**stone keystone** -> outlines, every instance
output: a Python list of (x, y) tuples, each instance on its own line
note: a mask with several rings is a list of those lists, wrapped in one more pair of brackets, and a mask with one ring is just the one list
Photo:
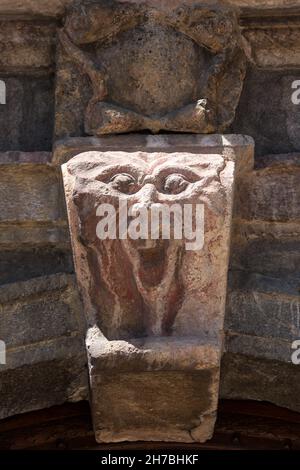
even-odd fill
[[(217, 408), (231, 227), (234, 182), (241, 169), (240, 158), (254, 157), (252, 140), (235, 136), (235, 144), (229, 149), (211, 145), (204, 150), (196, 143), (185, 150), (167, 146), (168, 136), (159, 136), (154, 150), (128, 151), (117, 150), (124, 147), (123, 137), (116, 138), (116, 150), (93, 151), (78, 154), (62, 167), (77, 277), (83, 300), (88, 329), (86, 341), (89, 363), (92, 407), (97, 441), (105, 442), (148, 440), (152, 441), (203, 442), (210, 438), (213, 432)], [(158, 230), (150, 231), (154, 223), (152, 217), (157, 209), (163, 210)], [(169, 222), (170, 238), (162, 225), (165, 221)], [(171, 217), (165, 219), (166, 209), (173, 210)], [(105, 225), (105, 237), (102, 230)]]

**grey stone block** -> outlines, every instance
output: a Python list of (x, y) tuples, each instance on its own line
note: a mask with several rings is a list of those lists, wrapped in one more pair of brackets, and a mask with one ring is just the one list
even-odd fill
[(81, 318), (78, 311), (78, 297), (76, 293), (73, 277), (65, 275), (56, 275), (48, 277), (6, 285), (0, 287), (0, 300), (1, 310), (0, 325), (1, 339), (5, 341), (8, 349), (28, 345), (66, 336), (71, 337), (74, 332), (78, 331)]
[(52, 168), (41, 165), (32, 165), (1, 165), (0, 170), (0, 222), (26, 222), (30, 221), (41, 222), (53, 222), (62, 220), (66, 220), (62, 191), (60, 184), (60, 176), (58, 171)]
[(0, 71), (19, 71), (53, 67), (55, 62), (56, 30), (56, 24), (53, 22), (43, 23), (23, 21), (9, 21), (0, 21), (0, 46), (1, 50), (0, 67)]
[(81, 306), (73, 276), (60, 274), (7, 285), (0, 287), (0, 306), (1, 310), (0, 331), (1, 340), (6, 343), (6, 365), (0, 365), (0, 393), (1, 401), (0, 414), (1, 418), (62, 403), (66, 401), (75, 401), (87, 398), (87, 388), (86, 355), (84, 345), (84, 321), (82, 315)]
[(293, 340), (298, 338), (300, 333), (300, 303), (299, 296), (291, 296), (281, 295), (276, 292), (270, 293), (266, 293), (255, 291), (250, 292), (234, 291), (229, 294), (227, 307), (226, 326), (227, 330), (251, 336), (270, 338), (279, 338), (290, 342), (290, 345)]
[(236, 216), (241, 218), (252, 219), (258, 219), (277, 222), (285, 222), (300, 219), (300, 175), (299, 168), (291, 167), (285, 167), (283, 168), (279, 166), (276, 170), (272, 168), (253, 172), (252, 176), (244, 179), (242, 190), (239, 192), (236, 204)]
[(223, 358), (221, 372), (221, 383), (220, 396), (224, 399), (236, 399), (266, 401), (300, 412), (300, 367), (279, 361), (267, 359), (251, 357), (246, 355), (227, 353)]
[(83, 400), (87, 398), (87, 372), (85, 368), (84, 356), (78, 352), (74, 351), (71, 358), (65, 358), (58, 360), (51, 360), (48, 362), (38, 362), (32, 365), (25, 365), (16, 369), (7, 370), (3, 372), (0, 365), (0, 420), (10, 416), (65, 403), (67, 401), (73, 402)]
[(8, 74), (0, 69), (0, 79), (4, 81), (6, 85), (6, 105), (0, 105), (0, 124), (1, 128), (0, 141), (0, 151), (15, 150), (30, 151), (49, 151), (52, 147), (53, 119), (54, 113), (54, 77), (50, 74), (39, 76), (22, 74)]
[(295, 278), (300, 278), (300, 242), (297, 240), (272, 240), (271, 238), (263, 239), (252, 239), (247, 243), (233, 245), (232, 250), (231, 268), (254, 273), (260, 273), (278, 278), (288, 276), (292, 276)]
[(295, 72), (287, 70), (263, 70), (258, 68), (250, 67), (247, 73), (241, 98), (234, 122), (231, 130), (236, 133), (248, 134), (254, 138), (256, 146), (256, 154), (258, 157), (268, 153), (286, 153), (300, 150), (300, 143), (299, 134), (294, 133), (293, 129), (297, 129), (298, 118), (292, 121), (289, 116), (299, 112), (299, 106), (295, 106), (292, 102), (291, 97), (293, 91), (291, 87), (293, 81), (300, 77)]
[(291, 68), (299, 66), (300, 62), (300, 48), (299, 46), (300, 32), (298, 28), (290, 28), (289, 25), (285, 26), (281, 24), (270, 28), (251, 27), (248, 29), (246, 28), (243, 34), (249, 43), (252, 50), (252, 59), (258, 67), (265, 68), (278, 68), (289, 67)]
[(4, 250), (0, 251), (0, 284), (13, 283), (19, 281), (25, 281), (32, 278), (60, 273), (74, 273), (72, 254), (71, 250), (67, 250), (46, 246), (41, 246), (39, 247), (30, 247), (26, 248), (22, 247), (17, 250)]

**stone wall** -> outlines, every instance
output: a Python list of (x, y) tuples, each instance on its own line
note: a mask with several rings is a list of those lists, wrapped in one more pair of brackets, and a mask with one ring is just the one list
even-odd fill
[[(7, 83), (7, 105), (0, 105), (0, 261), (0, 337), (8, 336), (12, 339), (8, 346), (8, 364), (0, 369), (1, 418), (14, 414), (87, 397), (86, 359), (83, 344), (83, 319), (75, 281), (73, 264), (59, 168), (52, 159), (52, 140), (54, 125), (54, 95), (57, 31), (69, 0), (0, 0), (0, 78)], [(291, 103), (292, 82), (300, 78), (300, 0), (231, 0), (232, 4), (241, 7), (241, 24), (248, 51), (248, 65), (244, 88), (235, 120), (228, 132), (249, 134), (256, 141), (256, 168), (239, 190), (236, 203), (226, 324), (227, 333), (226, 350), (223, 359), (221, 397), (265, 400), (300, 411), (299, 388), (300, 369), (291, 364), (291, 342), (299, 336), (299, 273), (300, 194), (298, 185), (300, 181), (300, 144), (299, 119), (300, 107)]]
[(235, 227), (232, 248), (226, 323), (227, 332), (226, 351), (223, 360), (221, 395), (225, 398), (236, 398), (266, 400), (296, 410), (300, 409), (297, 385), (300, 375), (300, 369), (291, 363), (291, 343), (299, 337), (299, 206), (298, 181), (300, 177), (299, 156), (300, 145), (299, 120), (300, 107), (292, 103), (292, 83), (300, 76), (300, 61), (298, 55), (300, 32), (298, 17), (293, 15), (286, 18), (271, 16), (272, 17), (242, 19), (244, 36), (251, 45), (251, 59), (243, 92), (233, 127), (234, 131), (248, 134), (254, 137), (256, 145), (256, 163), (255, 170), (240, 192), (237, 202)]

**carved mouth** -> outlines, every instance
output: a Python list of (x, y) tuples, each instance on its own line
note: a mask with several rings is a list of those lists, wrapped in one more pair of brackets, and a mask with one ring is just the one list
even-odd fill
[(145, 240), (139, 242), (139, 246), (135, 246), (139, 255), (140, 264), (139, 269), (139, 275), (142, 282), (150, 287), (157, 285), (161, 283), (164, 276), (167, 262), (167, 255), (169, 244), (169, 240)]
[(139, 253), (141, 260), (142, 260), (147, 263), (156, 263), (160, 261), (164, 258), (165, 255), (169, 245), (169, 241), (167, 240), (148, 240), (144, 241), (146, 242), (144, 246), (139, 246), (137, 249)]

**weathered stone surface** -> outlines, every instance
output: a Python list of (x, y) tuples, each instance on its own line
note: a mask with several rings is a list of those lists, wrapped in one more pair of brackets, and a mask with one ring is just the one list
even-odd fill
[(231, 261), (231, 266), (236, 269), (240, 269), (252, 272), (264, 273), (275, 276), (285, 276), (294, 274), (295, 277), (299, 276), (299, 258), (300, 254), (299, 252), (300, 246), (299, 239), (286, 241), (282, 240), (272, 240), (272, 238), (262, 240), (258, 238), (257, 240), (252, 240), (247, 243), (235, 246), (235, 253), (233, 253)]
[[(299, 333), (299, 194), (299, 154), (264, 155), (270, 152), (291, 152), (300, 150), (299, 106), (291, 104), (292, 82), (299, 79), (299, 0), (230, 0), (230, 5), (241, 6), (243, 34), (248, 42), (246, 51), (257, 67), (249, 70), (233, 131), (251, 134), (256, 139), (257, 153), (256, 172), (243, 178), (238, 190), (236, 217), (231, 262), (230, 289), (226, 325), (227, 333), (222, 392), (223, 397), (265, 400), (299, 410), (298, 368), (290, 364), (290, 345)], [(85, 355), (66, 294), (70, 290), (59, 283), (60, 276), (37, 281), (23, 282), (35, 277), (73, 271), (66, 221), (56, 172), (41, 166), (52, 163), (50, 153), (0, 153), (0, 222), (0, 283), (14, 283), (1, 289), (7, 295), (1, 306), (0, 331), (12, 340), (9, 356), (10, 369), (0, 371), (1, 417), (87, 396), (84, 373)], [(98, 440), (115, 440), (114, 434), (139, 440), (136, 430), (141, 424), (144, 393), (155, 412), (147, 414), (151, 434), (163, 438), (158, 414), (167, 430), (170, 419), (174, 440), (194, 440), (190, 433), (196, 416), (207, 406), (212, 412), (205, 416), (208, 420), (206, 436), (213, 425), (215, 404), (217, 399), (218, 345), (178, 341), (171, 346), (169, 337), (162, 345), (153, 341), (124, 343), (110, 342), (105, 346), (97, 340), (88, 358), (95, 371), (94, 384), (108, 400), (96, 400), (95, 420), (106, 418), (107, 430), (98, 431)], [(51, 150), (54, 110), (54, 77), (51, 73), (55, 57), (56, 24), (49, 17), (62, 18), (73, 0), (0, 0), (0, 76), (7, 84), (7, 105), (0, 105), (0, 150)], [(134, 41), (140, 31), (134, 30), (133, 38), (126, 30), (118, 38), (124, 42), (113, 41), (101, 51), (104, 61), (109, 62), (113, 52), (117, 66), (112, 62), (112, 100), (140, 113), (162, 114), (177, 103), (178, 96), (183, 102), (191, 97), (197, 48), (192, 41), (161, 24), (157, 29), (159, 44), (146, 27), (138, 47)], [(93, 92), (87, 73), (78, 73), (78, 66), (68, 59), (66, 52), (59, 51), (57, 109), (69, 103), (63, 114), (56, 113), (58, 135), (84, 136), (84, 114)], [(251, 155), (243, 144), (238, 151), (232, 135), (215, 142), (215, 137), (171, 135), (162, 138), (167, 144), (166, 152), (191, 151), (196, 142), (204, 154), (224, 153), (228, 159), (231, 153), (239, 153), (238, 162), (242, 161), (241, 173), (251, 169)], [(59, 165), (83, 150), (113, 151), (116, 140), (112, 138), (69, 139), (56, 146), (53, 162)], [(161, 61), (158, 74), (165, 70), (168, 86), (163, 90), (154, 73), (137, 77), (153, 95), (133, 93), (135, 84), (124, 82), (123, 72), (141, 62), (139, 48), (147, 51), (148, 70), (156, 71), (153, 57)], [(124, 138), (122, 149), (132, 151), (154, 151), (161, 146), (161, 136), (130, 135)], [(147, 4), (175, 11), (182, 0), (147, 0)], [(113, 395), (124, 421), (111, 421), (107, 407)], [(124, 125), (141, 126), (141, 116), (131, 115)], [(174, 55), (152, 54), (162, 42)], [(215, 392), (209, 406), (204, 387), (209, 387), (209, 379)], [(176, 72), (180, 86), (174, 88), (172, 66)], [(132, 62), (126, 59), (131, 44)], [(205, 53), (203, 63), (207, 67), (209, 53)], [(185, 0), (184, 4), (198, 4), (196, 0)], [(132, 395), (139, 412), (132, 408)], [(126, 0), (125, 8), (136, 1)], [(98, 113), (89, 120), (98, 119)], [(15, 289), (15, 296), (8, 296)]]
[[(113, 149), (83, 153), (73, 158), (62, 167), (77, 276), (89, 325), (97, 325), (88, 330), (87, 343), (89, 362), (93, 412), (97, 440), (101, 442), (136, 440), (206, 441), (212, 433), (218, 396), (218, 378), (222, 341), (232, 203), (232, 195), (236, 156), (233, 145), (216, 154), (211, 144), (210, 153), (205, 154), (197, 144), (185, 151), (170, 147), (169, 136), (148, 140), (148, 148), (138, 151), (117, 151)], [(146, 239), (112, 239), (100, 240), (97, 235), (99, 220), (96, 215), (97, 206), (106, 203), (118, 208), (120, 198), (132, 209), (137, 204), (147, 210), (157, 204), (165, 204), (169, 207), (175, 202), (182, 208), (187, 204), (204, 204), (205, 218), (204, 244), (189, 252), (186, 244), (187, 239), (152, 240), (147, 230)], [(241, 137), (237, 153), (241, 155), (243, 146), (245, 150), (245, 167), (249, 169), (253, 146), (251, 141)], [(147, 380), (152, 416), (147, 418), (149, 414), (149, 400), (139, 392)], [(115, 138), (116, 149), (124, 148), (128, 137)], [(121, 399), (118, 392), (120, 381), (127, 384)], [(174, 413), (174, 402), (179, 399), (182, 404)], [(222, 138), (218, 136), (207, 139), (207, 146), (214, 141)], [(111, 413), (106, 414), (107, 402), (109, 396)], [(135, 410), (134, 418), (130, 410), (133, 405)], [(200, 393), (194, 393), (202, 383)], [(185, 385), (178, 387), (184, 377)], [(241, 163), (237, 173), (243, 172)]]
[(300, 367), (292, 364), (288, 364), (274, 360), (264, 360), (262, 357), (256, 358), (240, 354), (227, 353), (223, 357), (221, 372), (221, 384), (220, 397), (230, 399), (244, 399), (249, 400), (268, 401), (277, 405), (300, 411), (300, 392), (299, 388), (300, 380)]
[(0, 207), (1, 211), (0, 222), (0, 243), (1, 249), (10, 250), (21, 250), (26, 247), (37, 248), (41, 246), (55, 247), (64, 250), (70, 250), (70, 243), (67, 222), (67, 216), (65, 211), (59, 171), (46, 165), (51, 163), (51, 154), (46, 152), (5, 152), (0, 154)]
[[(292, 96), (295, 90), (293, 85), (295, 78), (292, 74), (283, 77), (282, 83), (283, 93), (282, 101), (286, 114), (286, 124), (288, 136), (289, 139), (294, 148), (294, 149), (298, 150), (300, 146), (300, 140), (299, 136), (300, 128), (299, 122), (300, 116), (300, 104), (294, 103), (294, 96), (292, 99)], [(296, 80), (299, 78), (297, 76)]]
[[(95, 418), (97, 422), (105, 421), (107, 429), (96, 429), (96, 438), (98, 442), (137, 441), (141, 439), (150, 441), (205, 442), (210, 435), (215, 423), (215, 399), (211, 405), (211, 398), (207, 394), (207, 389), (215, 387), (214, 381), (217, 377), (212, 376), (211, 372), (202, 371), (191, 374), (178, 371), (170, 372), (153, 372), (149, 382), (149, 373), (145, 372), (139, 374), (129, 373), (120, 375), (109, 373), (96, 379), (93, 387), (101, 389), (102, 398), (101, 402), (97, 401), (95, 405)], [(109, 411), (106, 404), (113, 395), (118, 405), (121, 419), (119, 420)], [(146, 419), (147, 421), (147, 430), (140, 433)], [(148, 411), (145, 416), (145, 400), (148, 404)], [(212, 409), (212, 414), (207, 413), (210, 405)]]
[[(298, 295), (293, 295), (281, 294), (273, 290), (273, 292), (261, 292), (257, 290), (248, 291), (234, 291), (229, 294), (227, 309), (226, 324), (226, 329), (232, 332), (248, 336), (265, 338), (266, 340), (276, 338), (287, 342), (289, 353), (293, 341), (298, 338), (300, 330), (300, 303)], [(251, 354), (256, 355), (255, 350)]]
[[(40, 343), (47, 340), (66, 336), (71, 336), (74, 331), (78, 330), (78, 320), (75, 315), (79, 315), (75, 308), (77, 299), (74, 285), (70, 288), (68, 285), (68, 277), (64, 275), (49, 277), (0, 287), (0, 296), (1, 314), (0, 323), (1, 339), (5, 341), (8, 349), (14, 349), (21, 346), (26, 346), (32, 343)], [(49, 293), (51, 296), (51, 302), (48, 302)]]
[(63, 15), (66, 6), (72, 3), (73, 0), (11, 0), (0, 0), (0, 13), (10, 15), (41, 15), (50, 17)]
[[(66, 8), (72, 4), (74, 0), (0, 0), (0, 14), (14, 14), (36, 16), (58, 17), (63, 15)], [(232, 6), (244, 8), (247, 10), (274, 9), (286, 9), (300, 6), (298, 0), (228, 0), (227, 3)], [(154, 4), (161, 3), (161, 0), (146, 0), (150, 4)], [(192, 3), (196, 0), (185, 0), (185, 3)], [(177, 0), (172, 0), (172, 5), (176, 5)], [(130, 4), (132, 0), (123, 0)], [(171, 0), (167, 0), (167, 4), (171, 4)], [(211, 3), (215, 3), (215, 0), (212, 0)]]
[[(87, 340), (92, 394), (94, 398), (92, 411), (95, 423), (103, 423), (96, 427), (96, 439), (100, 442), (108, 442), (148, 440), (187, 442), (204, 441), (210, 436), (215, 423), (218, 394), (219, 368), (219, 351), (217, 345), (194, 338), (184, 338), (180, 340), (175, 338), (140, 338), (129, 342), (103, 340), (102, 334), (95, 328), (89, 330)], [(107, 403), (118, 410), (118, 416), (107, 407)], [(95, 393), (101, 390), (101, 400)]]
[(263, 169), (269, 169), (269, 171), (275, 170), (277, 171), (281, 171), (282, 173), (298, 171), (300, 170), (300, 153), (289, 153), (287, 154), (267, 154), (262, 156), (256, 161), (255, 166), (256, 170)]
[[(140, 152), (127, 153), (110, 151), (84, 153), (72, 159), (64, 168), (64, 178), (71, 230), (75, 252), (75, 258), (82, 290), (87, 303), (86, 310), (91, 315), (90, 322), (96, 321), (109, 339), (123, 339), (143, 335), (192, 335), (218, 331), (218, 325), (222, 320), (222, 309), (219, 302), (225, 290), (227, 263), (227, 247), (231, 215), (230, 202), (234, 163), (226, 160), (222, 155), (203, 155), (186, 153)], [(146, 239), (133, 241), (116, 239), (101, 241), (96, 234), (99, 220), (94, 209), (104, 202), (118, 208), (119, 198), (123, 198), (129, 209), (139, 202), (146, 209), (153, 204), (166, 204), (169, 208), (175, 202), (183, 208), (185, 204), (205, 204), (206, 220), (205, 246), (202, 251), (200, 244), (192, 251), (188, 251), (187, 240), (150, 240), (147, 247)], [(213, 265), (198, 278), (199, 266), (206, 266), (210, 251), (219, 253)], [(207, 289), (212, 282), (217, 294), (212, 299)], [(198, 318), (199, 304), (208, 313)], [(101, 293), (98, 278), (99, 271), (103, 285)], [(128, 286), (124, 281), (124, 272), (128, 273)], [(123, 271), (119, 271), (119, 260), (122, 259)], [(176, 304), (173, 299), (178, 299), (178, 308), (174, 311)], [(147, 250), (150, 250), (151, 260), (147, 258)], [(116, 304), (112, 297), (116, 297), (120, 300)], [(200, 298), (195, 294), (198, 288)], [(173, 301), (169, 305), (169, 295)], [(173, 183), (172, 176), (177, 176)]]
[(74, 401), (86, 398), (87, 386), (85, 366), (86, 360), (84, 348), (84, 321), (78, 296), (73, 276), (61, 274), (52, 276), (38, 278), (25, 282), (4, 285), (0, 286), (0, 302), (1, 310), (0, 329), (1, 339), (6, 343), (7, 351), (7, 365), (0, 365), (0, 394), (1, 398), (0, 417), (4, 418), (11, 415), (62, 403), (69, 400)]
[(5, 152), (9, 150), (36, 151), (49, 151), (52, 147), (52, 138), (54, 107), (54, 92), (53, 77), (48, 75), (34, 77), (29, 75), (19, 76), (7, 75), (0, 71), (0, 79), (6, 82), (6, 105), (0, 105), (0, 125), (1, 129), (0, 138), (0, 151)]
[(0, 152), (0, 172), (1, 170), (1, 165), (13, 165), (22, 164), (35, 165), (33, 164), (40, 165), (46, 165), (51, 163), (52, 157), (52, 153), (48, 152), (33, 152), (11, 151), (5, 152)]
[(300, 229), (298, 209), (298, 196), (299, 154), (279, 154), (277, 155), (265, 155), (256, 160), (256, 171), (250, 176), (245, 176), (236, 197), (236, 217), (234, 224), (230, 263), (231, 267), (229, 282), (225, 322), (226, 338), (225, 347), (226, 351), (222, 364), (221, 397), (231, 399), (250, 399), (267, 401), (299, 411), (296, 382), (299, 367), (291, 363), (292, 344), (300, 336), (300, 315), (299, 292), (300, 283), (299, 258), (299, 241)]
[[(233, 225), (234, 245), (235, 249), (238, 249), (238, 245), (242, 245), (248, 242), (247, 241), (257, 240), (264, 241), (262, 240), (284, 241), (295, 240), (299, 239), (300, 233), (300, 225), (298, 221), (284, 222), (257, 220), (247, 220), (235, 219)], [(234, 251), (231, 256), (235, 256)]]
[[(146, 129), (156, 133), (161, 130), (181, 132), (210, 133), (223, 130), (232, 122), (241, 92), (245, 71), (245, 58), (236, 16), (233, 11), (219, 4), (206, 3), (152, 2), (148, 4), (137, 1), (124, 4), (123, 0), (93, 2), (84, 0), (75, 3), (68, 13), (64, 28), (59, 32), (61, 56), (58, 62), (56, 136), (74, 135), (74, 131), (83, 126), (87, 135), (98, 135), (127, 132)], [(79, 87), (83, 87), (84, 76), (89, 77), (91, 91), (78, 94)], [(70, 87), (66, 83), (72, 74), (77, 83)], [(88, 54), (84, 51), (89, 45)]]
[(237, 217), (248, 219), (259, 219), (268, 221), (285, 222), (299, 220), (300, 216), (300, 174), (299, 169), (296, 170), (294, 166), (282, 168), (280, 165), (276, 168), (268, 168), (256, 171), (248, 178), (245, 178), (243, 184), (243, 190), (239, 192), (236, 204), (236, 213)]
[(23, 71), (27, 69), (31, 70), (35, 68), (48, 68), (53, 66), (55, 62), (56, 32), (56, 23), (44, 24), (46, 23), (39, 24), (21, 21), (0, 21), (0, 46), (1, 50), (0, 63), (0, 68), (1, 72), (8, 71)]
[[(4, 371), (0, 371), (1, 384), (0, 387), (0, 398), (1, 402), (0, 413), (0, 420), (15, 415), (62, 404), (68, 401), (73, 402), (87, 399), (87, 375), (85, 369), (85, 360), (84, 355), (79, 353), (81, 345), (78, 342), (73, 344), (73, 347), (69, 354), (64, 350), (62, 355), (64, 359), (45, 362), (39, 361), (34, 364)], [(55, 345), (52, 352), (55, 358), (58, 347)]]
[[(144, 151), (155, 152), (157, 148), (163, 148), (164, 152), (171, 153), (176, 151), (184, 152), (212, 154), (216, 153), (223, 153), (229, 158), (233, 154), (237, 156), (236, 161), (236, 170), (238, 174), (247, 174), (253, 170), (253, 149), (254, 143), (251, 137), (231, 134), (221, 135), (171, 134), (157, 135), (157, 136), (141, 134), (122, 135), (122, 150), (132, 152)], [(52, 163), (54, 165), (61, 165), (67, 162), (71, 158), (80, 153), (91, 151), (115, 151), (119, 144), (120, 140), (120, 136), (104, 136), (100, 138), (92, 138), (88, 137), (82, 138), (68, 138), (55, 142)]]
[(10, 249), (1, 249), (0, 256), (0, 263), (1, 267), (0, 272), (0, 284), (13, 283), (19, 281), (24, 281), (36, 277), (60, 273), (74, 273), (71, 249), (66, 249), (58, 248), (47, 245), (33, 246), (23, 246), (15, 247), (10, 246)]
[[(299, 290), (299, 280), (297, 276), (289, 275), (280, 276), (280, 275), (274, 276), (266, 274), (256, 273), (244, 271), (232, 270), (229, 274), (229, 286), (231, 292), (236, 290), (244, 292), (246, 295), (256, 293), (260, 293), (268, 295), (273, 294), (274, 303), (277, 300), (283, 302), (290, 300), (292, 308), (290, 320), (294, 319), (294, 315), (297, 311), (297, 303), (293, 297), (297, 297)], [(230, 291), (229, 296), (230, 298)]]
[[(15, 249), (22, 250), (30, 248), (32, 249), (32, 262), (34, 262), (35, 258), (34, 250), (45, 249), (46, 245), (50, 251), (54, 247), (53, 255), (60, 250), (59, 258), (66, 257), (63, 253), (63, 251), (71, 251), (69, 231), (67, 223), (66, 221), (61, 224), (47, 224), (41, 223), (29, 225), (25, 222), (21, 223), (0, 224), (0, 245), (2, 250), (11, 251)], [(66, 259), (66, 263), (64, 270), (68, 271), (70, 263), (69, 264)]]
[(299, 67), (300, 63), (300, 48), (299, 44), (300, 36), (300, 28), (282, 27), (283, 26), (277, 27), (275, 24), (273, 28), (263, 28), (265, 29), (255, 28), (247, 29), (242, 33), (249, 43), (252, 52), (251, 56), (253, 61), (257, 66), (267, 68)]
[[(293, 351), (291, 348), (292, 342), (288, 340), (284, 340), (279, 338), (274, 338), (262, 336), (249, 335), (240, 333), (226, 332), (226, 341), (225, 346), (226, 354), (231, 354), (247, 356), (258, 359), (263, 363), (267, 361), (272, 361), (281, 362), (282, 366), (287, 365), (287, 366), (291, 365), (291, 356)], [(262, 387), (260, 400), (268, 400), (264, 395), (264, 391)]]
[(50, 222), (65, 220), (65, 215), (59, 177), (59, 172), (55, 169), (41, 165), (32, 165), (28, 164), (13, 165), (9, 164), (7, 165), (0, 165), (0, 222), (19, 222), (23, 221)]
[(299, 75), (293, 71), (288, 69), (284, 70), (269, 70), (265, 71), (257, 68), (251, 67), (247, 73), (242, 94), (231, 131), (249, 135), (254, 138), (256, 146), (256, 153), (258, 157), (265, 154), (286, 153), (297, 152), (300, 148), (300, 144), (298, 124), (299, 120), (300, 105), (293, 104), (292, 99), (292, 93), (296, 90), (292, 88), (293, 82), (299, 79)]

